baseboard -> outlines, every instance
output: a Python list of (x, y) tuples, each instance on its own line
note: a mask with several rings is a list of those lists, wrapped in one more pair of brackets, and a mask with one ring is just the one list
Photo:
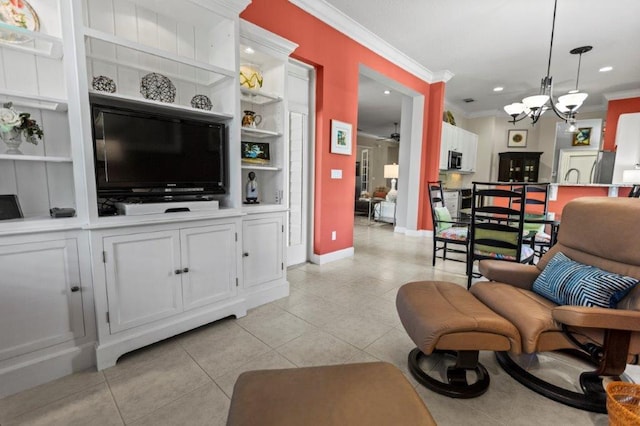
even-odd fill
[(394, 232), (403, 234), (408, 236), (415, 237), (432, 237), (433, 235), (433, 231), (429, 230), (411, 230), (407, 229), (404, 227), (394, 227)]
[(257, 291), (253, 290), (249, 293), (243, 295), (246, 301), (246, 308), (251, 309), (262, 305), (288, 296), (290, 291), (289, 288), (289, 283), (286, 281), (280, 281), (275, 284)]
[(78, 346), (63, 348), (58, 351), (49, 353), (45, 355), (18, 363), (14, 365), (9, 365), (0, 369), (0, 399), (25, 390), (95, 366), (95, 342), (89, 342)]
[(348, 248), (329, 253), (321, 255), (313, 254), (310, 256), (310, 260), (312, 263), (320, 265), (343, 259), (353, 257), (354, 255), (354, 247), (350, 247)]

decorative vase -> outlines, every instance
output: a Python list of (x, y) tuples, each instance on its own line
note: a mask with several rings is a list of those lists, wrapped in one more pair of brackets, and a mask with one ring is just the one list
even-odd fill
[(8, 148), (4, 153), (7, 154), (19, 155), (23, 154), (19, 149), (19, 148), (23, 141), (22, 133), (16, 130), (17, 129), (13, 129), (9, 131), (0, 131), (0, 139), (6, 144)]
[(240, 86), (248, 89), (255, 90), (261, 89), (263, 84), (263, 76), (262, 72), (259, 67), (253, 64), (242, 64), (240, 67)]

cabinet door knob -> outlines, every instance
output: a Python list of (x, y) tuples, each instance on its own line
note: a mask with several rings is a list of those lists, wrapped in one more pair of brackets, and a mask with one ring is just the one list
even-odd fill
[(183, 273), (187, 273), (189, 272), (189, 268), (187, 267), (185, 269), (184, 267), (182, 271)]
[(177, 269), (174, 271), (176, 275), (182, 274), (182, 270), (181, 269)]
[(248, 257), (249, 255), (249, 253), (248, 252), (244, 252), (243, 255), (243, 257)]
[(72, 286), (70, 290), (72, 291), (70, 292), (77, 292), (81, 289), (80, 288), (79, 286)]

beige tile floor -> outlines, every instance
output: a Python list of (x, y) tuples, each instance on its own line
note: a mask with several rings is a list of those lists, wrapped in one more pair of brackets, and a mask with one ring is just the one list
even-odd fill
[[(402, 328), (395, 310), (395, 293), (401, 284), (414, 280), (445, 279), (465, 286), (463, 263), (438, 261), (435, 268), (431, 267), (431, 239), (410, 237), (393, 233), (390, 225), (374, 224), (368, 227), (366, 219), (356, 218), (355, 257), (320, 266), (308, 264), (292, 268), (287, 272), (292, 294), (288, 297), (250, 311), (245, 318), (223, 320), (123, 356), (115, 366), (100, 372), (84, 371), (0, 400), (0, 425), (216, 425), (225, 423), (234, 383), (240, 373), (247, 370), (297, 367), (383, 360), (395, 364), (408, 376), (440, 425), (607, 425), (607, 416), (584, 412), (550, 401), (523, 387), (500, 369), (491, 353), (482, 353), (481, 357), (491, 376), (491, 385), (486, 394), (478, 398), (466, 400), (452, 399), (434, 393), (417, 384), (407, 373), (406, 358), (413, 345)], [(561, 368), (557, 374), (567, 376)]]

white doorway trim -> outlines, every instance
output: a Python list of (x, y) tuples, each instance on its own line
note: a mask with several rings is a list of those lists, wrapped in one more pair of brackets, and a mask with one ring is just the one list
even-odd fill
[(411, 235), (417, 235), (421, 166), (424, 125), (423, 121), (425, 100), (423, 95), (380, 73), (360, 63), (359, 70), (360, 74), (377, 81), (404, 95), (401, 112), (400, 128), (401, 140), (399, 150), (399, 166), (398, 193), (396, 211), (396, 222), (394, 231)]

